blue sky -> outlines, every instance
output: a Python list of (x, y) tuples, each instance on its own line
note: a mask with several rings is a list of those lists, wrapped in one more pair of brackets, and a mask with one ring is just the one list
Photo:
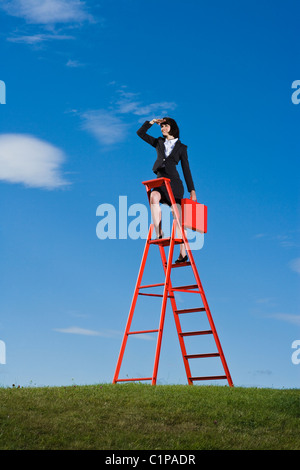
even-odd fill
[[(299, 57), (299, 4), (295, 1), (175, 1), (171, 3), (118, 0), (114, 2), (59, 0), (0, 0), (1, 79), (6, 85), (6, 104), (0, 106), (0, 290), (0, 339), (6, 345), (6, 362), (0, 365), (0, 386), (93, 384), (112, 380), (144, 246), (144, 239), (99, 239), (96, 234), (98, 205), (113, 204), (118, 214), (119, 196), (127, 196), (127, 204), (147, 204), (146, 193), (141, 182), (154, 177), (151, 170), (156, 152), (137, 137), (136, 131), (145, 120), (170, 114), (179, 123), (182, 141), (187, 145), (198, 201), (208, 205), (208, 228), (203, 249), (193, 252), (235, 386), (300, 387), (300, 365), (292, 362), (293, 342), (300, 339), (299, 284), (300, 265), (299, 242), (299, 137), (300, 105), (292, 101), (292, 82), (300, 80)], [(157, 383), (187, 383), (171, 311), (168, 307)], [(155, 340), (151, 337), (131, 338), (122, 376), (144, 376), (152, 373)], [(141, 328), (157, 328), (159, 305), (143, 298), (137, 306), (136, 320)], [(144, 278), (161, 283), (162, 274), (157, 253), (152, 251)], [(192, 352), (205, 352), (206, 344), (191, 344)], [(188, 281), (190, 273), (185, 271), (180, 282)], [(152, 127), (151, 134), (159, 136), (159, 127)], [(177, 302), (184, 307), (186, 300), (182, 294)], [(196, 326), (196, 318), (191, 318), (187, 327)]]

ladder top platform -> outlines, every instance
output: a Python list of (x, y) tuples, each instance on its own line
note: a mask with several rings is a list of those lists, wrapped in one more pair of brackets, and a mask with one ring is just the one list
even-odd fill
[(143, 184), (149, 188), (147, 189), (150, 189), (156, 187), (162, 186), (166, 181), (169, 182), (170, 182), (170, 180), (169, 178), (165, 178), (161, 177), (162, 178), (158, 178), (142, 182), (142, 184)]
[[(188, 229), (202, 233), (207, 233), (207, 206), (196, 201), (182, 197), (181, 202), (182, 219), (181, 223), (183, 228)], [(165, 185), (167, 189), (170, 199), (172, 206), (176, 205), (176, 201), (172, 192), (170, 183), (171, 179), (162, 177), (154, 179), (150, 180), (144, 181), (141, 183), (144, 184), (150, 201), (150, 195), (151, 189)], [(174, 208), (178, 222), (180, 226), (179, 220), (179, 216), (178, 209)]]
[[(171, 238), (170, 237), (168, 238), (164, 238), (151, 240), (147, 243), (152, 244), (156, 244), (162, 246), (169, 246), (171, 242)], [(183, 242), (183, 239), (179, 238), (174, 238), (174, 240), (173, 240), (175, 245), (184, 243)]]

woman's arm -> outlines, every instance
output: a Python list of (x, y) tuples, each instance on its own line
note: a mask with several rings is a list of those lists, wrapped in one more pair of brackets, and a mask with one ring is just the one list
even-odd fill
[(185, 180), (188, 190), (190, 193), (190, 198), (195, 201), (196, 201), (196, 194), (192, 177), (188, 160), (187, 150), (186, 146), (181, 156), (181, 164)]
[(154, 147), (156, 147), (158, 139), (154, 137), (147, 134), (148, 129), (150, 129), (150, 128), (157, 120), (153, 119), (155, 120), (150, 121), (146, 121), (137, 132), (137, 135), (145, 141)]

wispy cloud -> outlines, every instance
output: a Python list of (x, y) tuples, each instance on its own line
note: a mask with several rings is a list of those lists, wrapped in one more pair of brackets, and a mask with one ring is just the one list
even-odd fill
[[(53, 330), (60, 333), (71, 334), (89, 336), (98, 336), (108, 338), (119, 338), (123, 336), (123, 332), (118, 330), (102, 330), (100, 331), (87, 329), (75, 326), (64, 328), (56, 328)], [(139, 334), (133, 336), (134, 338), (148, 341), (152, 341), (155, 339), (153, 335)]]
[(66, 34), (71, 27), (73, 31), (84, 24), (99, 23), (99, 19), (94, 18), (87, 8), (86, 3), (80, 0), (0, 0), (0, 9), (9, 15), (23, 20), (22, 33), (19, 26), (7, 38), (8, 42), (21, 43), (33, 46), (38, 45), (47, 41), (75, 39), (74, 35)]
[(61, 23), (81, 23), (85, 21), (94, 21), (93, 17), (88, 10), (85, 3), (79, 0), (0, 0), (0, 6), (7, 14), (24, 19), (27, 23), (45, 25)]
[(253, 372), (253, 375), (271, 375), (274, 373), (271, 370), (267, 369), (263, 370), (257, 370)]
[[(176, 108), (176, 103), (172, 102), (157, 102), (148, 104), (144, 104), (140, 97), (140, 93), (125, 92), (124, 87), (116, 90), (116, 95), (112, 99), (110, 109), (99, 109), (82, 112), (75, 111), (75, 114), (80, 116), (82, 123), (81, 128), (91, 133), (98, 141), (102, 145), (112, 145), (124, 141), (132, 124), (136, 124), (136, 116), (141, 116), (141, 121), (156, 116), (162, 116)], [(132, 122), (127, 118), (131, 116)], [(115, 85), (114, 81), (109, 85)]]
[(75, 38), (74, 36), (61, 34), (51, 34), (39, 33), (41, 34), (27, 35), (14, 35), (7, 38), (7, 41), (17, 43), (22, 43), (27, 44), (34, 45), (45, 42), (51, 40), (74, 40)]
[(265, 233), (257, 233), (259, 234), (255, 234), (253, 237), (254, 239), (258, 239), (263, 238), (267, 236)]
[(82, 63), (77, 60), (73, 60), (69, 59), (66, 64), (67, 67), (74, 68), (83, 67), (85, 64)]
[(276, 313), (269, 315), (269, 318), (273, 318), (286, 322), (299, 326), (300, 326), (300, 315), (293, 314), (279, 313)]
[(264, 298), (260, 298), (255, 301), (258, 304), (263, 305), (271, 307), (275, 305), (276, 305), (275, 299), (273, 298), (268, 297)]
[(293, 248), (299, 246), (299, 242), (295, 240), (296, 233), (298, 237), (298, 231), (296, 230), (291, 230), (286, 233), (280, 234), (256, 233), (253, 237), (253, 239), (265, 241), (269, 243), (271, 242), (275, 242), (280, 246), (284, 248)]
[(20, 134), (2, 134), (0, 137), (0, 180), (11, 183), (20, 183), (26, 186), (47, 189), (55, 189), (69, 184), (64, 178), (62, 174), (61, 167), (66, 158), (64, 152), (60, 149), (47, 142), (41, 140), (33, 136)]
[(107, 332), (109, 331), (102, 332), (83, 328), (74, 326), (70, 326), (72, 327), (62, 328), (57, 328), (53, 330), (61, 333), (70, 334), (89, 336), (100, 336), (111, 337), (116, 335), (116, 333), (118, 337), (121, 334), (118, 332), (111, 332), (113, 331)]
[(296, 259), (291, 260), (289, 264), (290, 269), (295, 272), (300, 274), (300, 258), (294, 258)]
[(142, 116), (157, 114), (157, 113), (161, 115), (166, 113), (176, 108), (176, 103), (172, 102), (158, 102), (149, 104), (145, 104), (141, 101), (136, 99), (141, 95), (139, 93), (135, 93), (127, 92), (123, 89), (119, 89), (118, 92), (120, 97), (116, 102), (116, 112), (123, 114), (131, 113), (135, 115)]

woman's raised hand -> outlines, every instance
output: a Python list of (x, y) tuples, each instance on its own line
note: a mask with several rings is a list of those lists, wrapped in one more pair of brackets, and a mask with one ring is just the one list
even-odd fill
[(155, 123), (160, 125), (162, 122), (165, 122), (165, 119), (152, 119), (150, 122), (151, 126), (152, 125)]

